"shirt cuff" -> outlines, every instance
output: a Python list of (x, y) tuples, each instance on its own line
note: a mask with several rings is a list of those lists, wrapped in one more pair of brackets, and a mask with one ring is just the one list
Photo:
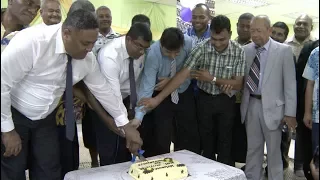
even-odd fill
[(142, 121), (144, 116), (144, 115), (147, 113), (143, 110), (144, 106), (139, 106), (141, 107), (136, 107), (135, 110), (135, 119), (137, 119), (141, 121)]
[(1, 132), (9, 132), (13, 130), (14, 128), (14, 124), (12, 120), (13, 119), (7, 119), (6, 121), (2, 122), (1, 123)]
[(129, 123), (129, 121), (127, 117), (128, 116), (122, 115), (120, 116), (119, 116), (116, 118), (114, 118), (115, 122), (118, 128), (119, 127), (124, 126)]

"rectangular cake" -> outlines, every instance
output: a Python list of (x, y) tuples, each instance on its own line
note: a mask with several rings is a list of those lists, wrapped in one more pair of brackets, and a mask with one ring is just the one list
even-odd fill
[(139, 162), (132, 164), (128, 173), (134, 178), (137, 180), (179, 180), (187, 177), (188, 175), (188, 171), (186, 166), (176, 161), (171, 158), (161, 158), (163, 159), (158, 159)]

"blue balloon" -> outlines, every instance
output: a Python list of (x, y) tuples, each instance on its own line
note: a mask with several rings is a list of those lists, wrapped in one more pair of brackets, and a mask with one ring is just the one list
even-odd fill
[(190, 22), (192, 18), (192, 12), (190, 8), (187, 8), (183, 7), (180, 12), (180, 16), (182, 20), (186, 22)]

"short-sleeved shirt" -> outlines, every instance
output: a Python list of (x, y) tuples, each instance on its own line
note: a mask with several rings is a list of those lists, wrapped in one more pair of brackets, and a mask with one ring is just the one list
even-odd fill
[(313, 108), (312, 115), (314, 124), (315, 123), (319, 123), (319, 46), (313, 50), (306, 65), (303, 75), (303, 77), (311, 81), (314, 81), (313, 98)]
[[(245, 72), (245, 64), (246, 64), (245, 60), (244, 51), (239, 44), (231, 40), (230, 40), (227, 48), (222, 52), (217, 52), (212, 45), (209, 39), (204, 41), (195, 48), (191, 53), (189, 57), (183, 66), (191, 70), (194, 69), (199, 69), (199, 68), (203, 69), (208, 70), (210, 74), (217, 78), (230, 79), (234, 76), (244, 76)], [(202, 90), (210, 94), (215, 95), (222, 93), (219, 87), (209, 82), (198, 81), (198, 87)]]
[(286, 45), (287, 44), (292, 48), (295, 58), (295, 60), (298, 60), (300, 53), (304, 45), (309, 42), (314, 41), (317, 39), (311, 36), (307, 37), (304, 41), (300, 43), (294, 36), (290, 38), (286, 41)]

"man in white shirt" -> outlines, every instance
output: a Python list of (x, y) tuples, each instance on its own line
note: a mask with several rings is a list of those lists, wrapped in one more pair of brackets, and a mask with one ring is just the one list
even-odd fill
[[(122, 128), (125, 133), (127, 141), (127, 146), (131, 152), (136, 153), (141, 146), (142, 142), (137, 131), (129, 123), (126, 110), (122, 103), (115, 95), (107, 82), (100, 73), (98, 65), (93, 54), (90, 52), (97, 38), (98, 32), (98, 24), (94, 15), (88, 11), (82, 10), (77, 10), (69, 15), (62, 25), (43, 26), (31, 27), (20, 32), (12, 39), (10, 43), (1, 55), (1, 122), (2, 142), (1, 165), (1, 179), (23, 179), (28, 152), (28, 146), (31, 145), (32, 153), (32, 166), (30, 173), (30, 177), (49, 180), (54, 179), (61, 180), (60, 169), (58, 138), (57, 134), (55, 116), (55, 109), (60, 99), (66, 88), (70, 89), (66, 93), (65, 97), (72, 101), (72, 84), (76, 84), (78, 81), (83, 80), (91, 91), (100, 102), (105, 109), (113, 116), (118, 127)], [(68, 138), (73, 138), (72, 126), (69, 126)], [(73, 112), (72, 107), (66, 112)], [(72, 118), (70, 122), (73, 126)]]
[(41, 5), (40, 14), (42, 18), (44, 24), (47, 25), (52, 25), (57, 24), (61, 22), (61, 18), (60, 1), (58, 0), (42, 0)]
[[(116, 38), (105, 45), (99, 52), (97, 57), (100, 67), (101, 72), (105, 78), (111, 85), (111, 87), (115, 93), (115, 96), (119, 98), (119, 101), (123, 101), (128, 111), (129, 119), (134, 119), (134, 109), (137, 100), (136, 87), (138, 84), (138, 80), (144, 64), (144, 54), (146, 49), (149, 48), (152, 37), (152, 33), (148, 27), (141, 23), (137, 23), (132, 25), (127, 35)], [(107, 128), (103, 121), (98, 118), (94, 118), (93, 121), (95, 128), (97, 139), (97, 147), (100, 159), (100, 166), (128, 161), (131, 157), (129, 152), (126, 150), (124, 140)], [(137, 126), (140, 124), (140, 120), (131, 120), (131, 122)]]
[(92, 51), (93, 51), (95, 55), (97, 55), (99, 50), (108, 42), (114, 38), (120, 36), (112, 30), (111, 26), (112, 22), (112, 16), (111, 11), (108, 7), (104, 6), (100, 6), (96, 11), (96, 14), (98, 19), (99, 27), (99, 31), (98, 38), (96, 42)]

